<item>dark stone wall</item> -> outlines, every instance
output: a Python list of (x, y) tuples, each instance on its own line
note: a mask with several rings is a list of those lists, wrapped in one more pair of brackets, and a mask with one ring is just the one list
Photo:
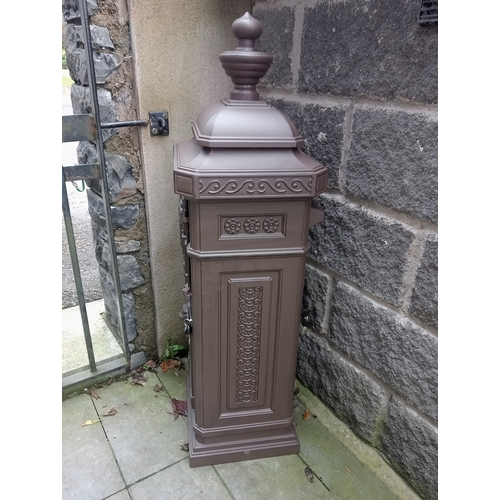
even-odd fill
[(259, 0), (251, 13), (263, 23), (264, 31), (257, 48), (272, 54), (275, 61), (258, 89), (264, 99), (291, 118), (305, 139), (304, 151), (326, 166), (329, 172), (327, 191), (315, 200), (325, 213), (324, 221), (310, 229), (311, 249), (307, 264), (303, 308), (309, 311), (309, 326), (302, 328), (296, 376), (319, 397), (364, 440), (377, 448), (416, 492), (426, 499), (437, 500), (437, 357), (438, 217), (437, 26), (419, 26), (420, 0)]
[[(123, 305), (126, 332), (132, 357), (132, 367), (157, 354), (145, 205), (140, 158), (138, 131), (133, 128), (103, 129), (107, 178)], [(115, 2), (111, 0), (88, 0), (88, 4), (101, 122), (107, 122), (137, 119), (134, 91), (134, 78), (131, 61), (130, 35), (126, 2)], [(70, 75), (75, 83), (71, 86), (71, 96), (74, 113), (91, 113), (91, 105), (80, 15), (77, 1), (63, 0), (62, 5), (63, 18), (66, 22), (64, 42)], [(93, 233), (94, 246), (106, 310), (110, 325), (118, 328), (118, 312), (110, 266), (109, 239), (106, 228), (103, 199), (100, 180), (94, 179), (87, 182), (87, 198)], [(89, 163), (98, 162), (96, 143), (83, 141), (77, 147), (78, 163)]]

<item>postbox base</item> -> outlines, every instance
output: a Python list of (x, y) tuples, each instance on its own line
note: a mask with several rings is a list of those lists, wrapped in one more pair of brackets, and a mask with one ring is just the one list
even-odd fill
[(189, 448), (190, 459), (189, 464), (191, 468), (202, 466), (236, 462), (255, 459), (294, 454), (300, 453), (300, 446), (294, 426), (292, 425), (288, 433), (273, 437), (248, 439), (239, 439), (236, 434), (233, 441), (208, 445), (198, 442), (194, 433), (193, 424), (195, 420), (195, 410), (189, 406), (188, 411), (188, 426)]

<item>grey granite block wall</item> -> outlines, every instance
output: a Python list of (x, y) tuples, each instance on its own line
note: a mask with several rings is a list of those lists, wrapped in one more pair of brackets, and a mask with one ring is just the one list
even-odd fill
[(343, 1), (309, 0), (261, 0), (254, 4), (253, 15), (263, 23), (264, 32), (258, 48), (275, 55), (276, 65), (258, 87), (263, 99), (290, 117), (306, 140), (302, 150), (326, 166), (329, 173), (327, 191), (314, 201), (325, 211), (324, 221), (310, 229), (309, 242), (311, 246), (306, 271), (303, 305), (309, 320), (300, 337), (297, 376), (363, 439), (380, 450), (398, 473), (425, 499), (437, 500), (437, 418), (438, 219), (437, 26), (422, 27), (418, 21), (421, 0), (347, 0)]

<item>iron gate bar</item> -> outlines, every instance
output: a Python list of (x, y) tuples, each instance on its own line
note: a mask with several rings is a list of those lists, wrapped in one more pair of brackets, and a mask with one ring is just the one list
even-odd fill
[(90, 140), (95, 138), (96, 133), (94, 117), (89, 114), (76, 114), (72, 115), (68, 115), (62, 116), (62, 142), (73, 142)]
[(68, 243), (75, 284), (80, 311), (89, 362), (90, 370), (93, 373), (97, 371), (88, 319), (80, 270), (76, 247), (69, 203), (66, 186), (66, 178), (63, 166), (62, 173), (62, 208), (67, 236)]
[(85, 180), (96, 178), (101, 178), (101, 170), (99, 164), (77, 164), (79, 165), (67, 166), (63, 166), (63, 170), (65, 177), (66, 181)]
[(109, 196), (107, 177), (105, 174), (106, 165), (104, 152), (100, 114), (96, 83), (95, 78), (95, 72), (92, 47), (87, 4), (86, 0), (79, 0), (79, 4), (81, 17), (83, 38), (88, 72), (88, 76), (92, 110), (95, 118), (96, 134), (97, 138), (96, 143), (101, 170), (101, 191), (102, 193), (106, 226), (108, 234), (108, 240), (110, 259), (110, 268), (113, 279), (118, 313), (118, 325), (122, 343), (123, 352), (130, 365), (130, 356), (124, 318), (124, 313), (122, 295), (119, 275), (117, 258)]
[(148, 120), (131, 120), (127, 121), (123, 121), (106, 123), (102, 123), (101, 126), (102, 129), (120, 128), (124, 127), (135, 126), (146, 126), (150, 123), (149, 122)]

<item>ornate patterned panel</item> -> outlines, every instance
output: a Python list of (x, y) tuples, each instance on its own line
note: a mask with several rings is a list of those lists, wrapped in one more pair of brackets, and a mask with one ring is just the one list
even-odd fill
[(238, 293), (238, 317), (237, 350), (236, 395), (236, 403), (242, 403), (257, 402), (258, 398), (259, 357), (262, 315), (262, 304), (263, 286), (256, 287), (240, 287)]

